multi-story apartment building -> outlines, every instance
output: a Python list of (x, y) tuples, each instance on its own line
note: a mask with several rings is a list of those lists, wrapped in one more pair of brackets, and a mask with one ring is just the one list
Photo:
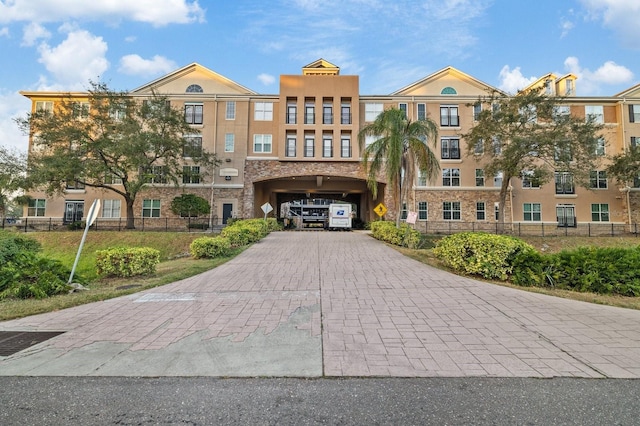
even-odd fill
[[(440, 159), (440, 175), (431, 182), (419, 175), (414, 185), (413, 197), (403, 209), (418, 212), (418, 229), (427, 229), (427, 223), (444, 223), (449, 226), (464, 222), (496, 224), (501, 176), (485, 176), (482, 163), (466, 155), (466, 142), (460, 136), (470, 130), (479, 111), (478, 98), (496, 89), (452, 67), (445, 68), (388, 95), (359, 95), (359, 76), (341, 75), (337, 66), (321, 59), (302, 68), (302, 75), (281, 75), (279, 94), (259, 94), (195, 63), (180, 69), (130, 92), (131, 96), (143, 99), (154, 91), (168, 96), (173, 106), (185, 109), (185, 119), (199, 132), (184, 136), (189, 142), (217, 155), (222, 162), (210, 178), (184, 179), (181, 187), (152, 182), (135, 204), (136, 217), (172, 217), (169, 205), (173, 197), (186, 191), (210, 200), (215, 221), (225, 222), (230, 217), (263, 217), (261, 206), (268, 202), (278, 210), (282, 203), (304, 200), (312, 204), (321, 200), (340, 200), (353, 204), (359, 218), (365, 221), (377, 219), (374, 209), (381, 201), (388, 209), (387, 217), (392, 218), (398, 214), (383, 176), (379, 178), (377, 200), (373, 198), (367, 186), (358, 143), (358, 130), (389, 107), (401, 108), (412, 121), (429, 117), (439, 125), (436, 154)], [(602, 170), (593, 170), (590, 189), (575, 185), (570, 175), (558, 170), (553, 181), (539, 186), (525, 176), (512, 181), (505, 209), (505, 222), (524, 225), (544, 223), (570, 227), (580, 223), (634, 224), (640, 221), (640, 177), (623, 188)], [(610, 97), (576, 97), (576, 76), (569, 74), (560, 78), (548, 73), (530, 87), (566, 97), (566, 111), (580, 117), (594, 116), (604, 127), (597, 154), (606, 157), (622, 152), (640, 141), (640, 85)], [(123, 216), (124, 202), (109, 192), (70, 185), (62, 196), (48, 197), (44, 193), (32, 192), (33, 202), (25, 211), (27, 217), (50, 217), (76, 221), (95, 198), (102, 199), (101, 219), (114, 219)], [(63, 93), (23, 92), (33, 103), (33, 110), (50, 109)], [(78, 101), (86, 100), (87, 93), (72, 93)]]

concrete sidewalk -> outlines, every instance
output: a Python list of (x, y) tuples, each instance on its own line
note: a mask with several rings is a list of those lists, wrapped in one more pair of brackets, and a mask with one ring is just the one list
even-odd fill
[(206, 273), (176, 283), (116, 299), (1, 323), (0, 330), (23, 331), (61, 331), (65, 333), (8, 357), (0, 357), (0, 375), (65, 376), (212, 376), (235, 377), (260, 376), (316, 377), (327, 376), (434, 377), (537, 377), (640, 378), (640, 312), (555, 298), (497, 286), (449, 274), (410, 259), (361, 232), (275, 232), (228, 263)]

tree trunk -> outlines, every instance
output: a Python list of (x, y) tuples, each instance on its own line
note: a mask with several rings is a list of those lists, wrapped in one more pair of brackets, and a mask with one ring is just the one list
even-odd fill
[(126, 229), (135, 229), (134, 203), (135, 200), (128, 197), (125, 198), (126, 204)]
[[(499, 218), (498, 222), (502, 225), (502, 231), (504, 231), (505, 215), (505, 208), (507, 195), (511, 177), (503, 176), (503, 180), (500, 191), (499, 198)], [(510, 207), (513, 208), (513, 206)]]

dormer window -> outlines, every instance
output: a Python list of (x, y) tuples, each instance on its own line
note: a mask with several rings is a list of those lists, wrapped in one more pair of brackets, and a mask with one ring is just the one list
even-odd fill
[(203, 90), (201, 86), (196, 84), (191, 84), (193, 85), (188, 86), (186, 90), (186, 93), (203, 93)]
[(452, 87), (446, 87), (442, 89), (441, 94), (442, 95), (457, 95), (457, 91)]

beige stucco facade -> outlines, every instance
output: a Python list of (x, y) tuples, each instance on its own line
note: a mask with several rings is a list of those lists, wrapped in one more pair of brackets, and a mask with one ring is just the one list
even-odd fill
[[(358, 143), (358, 131), (375, 116), (375, 112), (392, 107), (402, 108), (413, 121), (427, 116), (439, 124), (437, 147), (433, 149), (440, 160), (440, 174), (431, 181), (416, 180), (407, 210), (419, 212), (418, 229), (427, 229), (426, 222), (491, 224), (497, 222), (495, 210), (499, 199), (499, 178), (478, 175), (483, 165), (465, 154), (466, 146), (461, 136), (474, 126), (474, 103), (494, 88), (452, 67), (445, 68), (391, 94), (382, 96), (359, 94), (359, 76), (341, 75), (338, 67), (322, 59), (303, 67), (301, 75), (281, 75), (278, 94), (259, 94), (197, 64), (189, 65), (130, 92), (134, 96), (143, 99), (154, 91), (167, 95), (176, 109), (195, 104), (202, 110), (202, 122), (195, 124), (205, 150), (215, 153), (222, 164), (201, 182), (181, 185), (151, 185), (136, 201), (135, 214), (142, 217), (144, 200), (158, 200), (160, 217), (172, 217), (169, 205), (173, 197), (185, 192), (194, 193), (210, 201), (212, 208), (211, 219), (222, 223), (230, 217), (263, 217), (261, 206), (268, 201), (278, 215), (280, 203), (302, 199), (329, 199), (346, 201), (355, 205), (358, 217), (365, 221), (377, 219), (374, 209), (381, 202), (388, 208), (387, 219), (395, 218), (398, 212), (382, 175), (378, 184), (378, 196), (375, 200), (367, 186)], [(520, 179), (512, 179), (505, 207), (505, 222), (558, 224), (560, 215), (572, 215), (576, 223), (598, 223), (631, 224), (640, 222), (640, 190), (632, 183), (621, 185), (611, 179), (603, 179), (599, 188), (586, 189), (577, 185), (568, 193), (558, 193), (554, 180), (537, 188), (526, 187)], [(618, 95), (607, 97), (576, 97), (574, 75), (558, 77), (548, 74), (533, 84), (565, 97), (573, 115), (585, 118), (588, 106), (602, 112), (605, 157), (623, 152), (640, 137), (640, 87), (634, 87)], [(34, 191), (30, 196), (41, 201), (40, 208), (24, 209), (27, 217), (64, 218), (70, 202), (81, 202), (85, 211), (96, 198), (106, 201), (119, 199), (113, 192), (87, 189), (71, 189), (55, 197)], [(38, 102), (55, 102), (65, 93), (23, 92), (33, 103), (34, 111)], [(104, 218), (125, 217), (125, 207), (121, 199), (121, 210), (111, 209)], [(87, 94), (77, 93), (73, 97), (81, 99)], [(599, 214), (594, 215), (596, 204)]]

